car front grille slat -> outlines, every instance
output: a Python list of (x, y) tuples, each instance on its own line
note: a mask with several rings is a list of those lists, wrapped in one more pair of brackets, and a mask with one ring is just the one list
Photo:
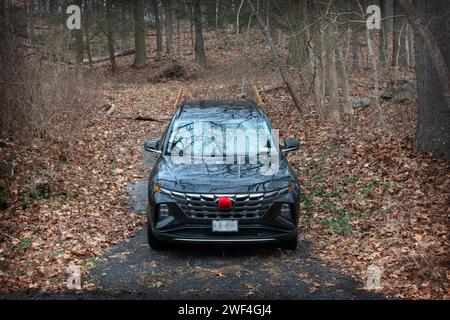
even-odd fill
[[(184, 212), (190, 217), (196, 219), (257, 219), (262, 217), (271, 206), (276, 199), (288, 192), (287, 188), (264, 193), (227, 194), (184, 193), (172, 191), (160, 188), (162, 192), (167, 194), (173, 198)], [(216, 202), (219, 197), (227, 197), (233, 200), (233, 207), (229, 209), (222, 209), (217, 206)]]

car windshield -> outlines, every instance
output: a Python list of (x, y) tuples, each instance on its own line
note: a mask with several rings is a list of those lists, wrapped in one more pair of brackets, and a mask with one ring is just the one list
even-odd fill
[(169, 137), (165, 154), (173, 156), (188, 156), (197, 158), (214, 157), (255, 156), (263, 154), (272, 153), (277, 151), (277, 144), (273, 143), (278, 138), (272, 135), (267, 123), (264, 118), (252, 116), (247, 118), (237, 119), (233, 118), (221, 119), (177, 119), (173, 124)]

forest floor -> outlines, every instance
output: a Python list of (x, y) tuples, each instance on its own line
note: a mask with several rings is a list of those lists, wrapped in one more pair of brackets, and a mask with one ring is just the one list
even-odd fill
[[(9, 139), (0, 141), (0, 160), (8, 178), (2, 176), (0, 193), (4, 204), (0, 212), (0, 289), (6, 294), (21, 292), (52, 293), (66, 291), (67, 268), (70, 262), (82, 267), (83, 292), (99, 290), (99, 279), (104, 272), (104, 261), (119, 252), (115, 258), (120, 262), (128, 256), (140, 256), (147, 269), (151, 267), (152, 259), (169, 260), (177, 253), (144, 253), (138, 232), (145, 224), (145, 217), (134, 211), (129, 191), (145, 178), (148, 171), (143, 162), (142, 144), (150, 137), (161, 133), (168, 122), (133, 121), (107, 118), (105, 104), (113, 102), (116, 107), (115, 115), (147, 115), (161, 119), (170, 118), (180, 85), (186, 87), (190, 98), (233, 98), (241, 92), (242, 86), (251, 83), (261, 86), (281, 82), (264, 44), (258, 40), (248, 43), (230, 34), (216, 39), (214, 33), (206, 33), (208, 69), (203, 71), (196, 67), (187, 44), (182, 54), (183, 73), (175, 79), (156, 78), (161, 70), (159, 63), (151, 59), (147, 69), (137, 70), (132, 67), (132, 56), (119, 58), (117, 76), (110, 76), (107, 62), (95, 67), (105, 73), (101, 104), (93, 108), (89, 124), (71, 145), (70, 151), (63, 154), (57, 145), (36, 140), (31, 143)], [(283, 87), (262, 95), (265, 109), (281, 136), (299, 138), (302, 144), (302, 150), (289, 156), (289, 161), (298, 171), (303, 186), (300, 248), (297, 253), (287, 257), (290, 268), (287, 273), (312, 284), (305, 290), (324, 292), (323, 298), (332, 291), (354, 292), (356, 286), (363, 286), (370, 265), (378, 266), (381, 271), (381, 288), (375, 292), (393, 298), (429, 299), (450, 298), (449, 241), (450, 163), (428, 153), (418, 152), (412, 149), (416, 108), (415, 102), (396, 103), (383, 101), (382, 107), (388, 123), (384, 129), (379, 125), (377, 113), (371, 108), (358, 109), (352, 118), (340, 124), (319, 121), (313, 113), (302, 122)], [(226, 254), (220, 260), (214, 253), (211, 265), (198, 267), (194, 272), (206, 272), (212, 280), (238, 274), (226, 261)], [(351, 94), (354, 98), (371, 96), (371, 72), (350, 73)], [(267, 271), (263, 277), (255, 280), (270, 293), (270, 284), (285, 276), (286, 270)], [(387, 68), (382, 71), (380, 86), (384, 89), (392, 87), (393, 69)], [(326, 288), (327, 278), (334, 271), (341, 284), (354, 279), (351, 285)], [(158, 277), (158, 267), (148, 280), (147, 287), (158, 288), (166, 286)], [(305, 267), (306, 273), (294, 266), (304, 264), (307, 259), (326, 269)], [(414, 79), (413, 71), (400, 71), (397, 75), (403, 81)], [(257, 282), (242, 288), (246, 292), (258, 292)], [(251, 260), (264, 260), (266, 253), (251, 253)], [(340, 298), (367, 298), (371, 295), (343, 294)], [(303, 101), (311, 107), (311, 101), (304, 94)], [(186, 254), (179, 261), (192, 261)], [(314, 274), (322, 278), (316, 281), (310, 279)], [(117, 272), (131, 267), (132, 261)], [(242, 267), (253, 267), (242, 260)], [(132, 249), (133, 244), (140, 247), (135, 253)]]

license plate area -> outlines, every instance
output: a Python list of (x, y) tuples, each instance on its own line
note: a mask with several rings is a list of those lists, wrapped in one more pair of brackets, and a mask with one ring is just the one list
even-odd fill
[(238, 221), (236, 220), (213, 220), (212, 223), (212, 231), (215, 232), (237, 232), (238, 230)]

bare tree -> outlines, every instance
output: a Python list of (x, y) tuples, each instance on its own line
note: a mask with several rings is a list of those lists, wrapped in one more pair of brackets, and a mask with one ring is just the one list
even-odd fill
[(175, 12), (176, 16), (176, 35), (177, 55), (177, 59), (180, 60), (181, 58), (181, 34), (180, 11), (180, 7), (181, 5), (180, 0), (177, 0)]
[(342, 102), (343, 110), (345, 114), (353, 114), (353, 109), (351, 105), (351, 100), (350, 93), (349, 84), (345, 62), (345, 58), (343, 54), (343, 51), (339, 43), (336, 47), (337, 69), (340, 81), (342, 85)]
[(450, 3), (446, 1), (433, 0), (417, 2), (417, 12), (408, 0), (396, 0), (405, 13), (407, 18), (417, 34), (416, 42), (417, 58), (416, 67), (419, 111), (417, 128), (415, 140), (415, 146), (420, 149), (432, 151), (450, 159), (450, 75), (449, 71), (450, 59), (450, 52), (448, 48), (448, 34), (450, 34), (450, 25), (446, 19), (434, 19), (444, 13), (450, 12)]
[(105, 31), (104, 32), (107, 38), (107, 44), (111, 63), (112, 74), (113, 73), (114, 75), (117, 70), (116, 57), (114, 45), (114, 36), (113, 19), (112, 15), (113, 1), (111, 0), (107, 0), (106, 2), (106, 6), (107, 30)]
[(146, 64), (145, 36), (144, 11), (144, 5), (143, 0), (134, 0), (133, 4), (134, 14), (134, 27), (135, 49), (135, 58), (134, 65), (138, 67), (144, 67)]
[(244, 0), (241, 0), (240, 4), (237, 11), (236, 18), (236, 34), (239, 34), (240, 32), (240, 14), (242, 7), (244, 3)]
[[(374, 79), (374, 94), (375, 106), (377, 110), (381, 126), (384, 128), (386, 127), (386, 123), (383, 111), (380, 104), (379, 81), (379, 74), (377, 61), (374, 53), (371, 36), (369, 28), (366, 28), (367, 42), (369, 57), (371, 61), (373, 71)], [(360, 2), (358, 2), (362, 13), (364, 13), (363, 9)]]
[[(379, 60), (383, 65), (387, 65), (387, 61), (388, 57), (387, 53), (388, 43), (388, 29), (387, 24), (389, 20), (389, 19), (384, 20), (383, 18), (381, 21), (381, 28), (379, 36), (379, 42), (380, 40), (379, 49)], [(379, 0), (379, 4), (381, 11), (381, 16), (385, 18), (387, 17), (387, 6), (388, 0)]]
[[(90, 63), (91, 64), (93, 60), (92, 57), (91, 44), (90, 33), (91, 13), (89, 9), (85, 11), (84, 17), (83, 24), (85, 43), (85, 47), (84, 48), (86, 52), (89, 64)], [(84, 0), (84, 4), (85, 8), (88, 8), (88, 6), (89, 0)]]
[(292, 31), (288, 39), (288, 48), (289, 50), (288, 63), (295, 66), (302, 66), (306, 62), (307, 48), (304, 29), (309, 30), (306, 28), (306, 7), (308, 1), (304, 0), (300, 2), (291, 0), (288, 2), (289, 10), (289, 19), (286, 21), (289, 23), (289, 27)]
[[(325, 120), (324, 107), (324, 94), (322, 88), (322, 76), (321, 53), (321, 37), (319, 27), (320, 29), (320, 24), (312, 28), (312, 38), (315, 39), (315, 44), (313, 48), (310, 44), (307, 48), (309, 53), (310, 61), (310, 66), (311, 74), (314, 80), (314, 91), (315, 101), (318, 113), (321, 120)], [(308, 34), (310, 29), (307, 29)]]
[(220, 0), (216, 0), (215, 11), (215, 24), (216, 32), (218, 35), (219, 29), (219, 12), (220, 4)]
[(165, 29), (166, 37), (166, 50), (169, 55), (172, 51), (173, 45), (173, 10), (172, 1), (170, 0), (165, 0), (163, 1), (164, 5)]
[(34, 0), (28, 0), (26, 1), (27, 17), (27, 24), (28, 38), (31, 44), (32, 41), (33, 43), (34, 35), (34, 28), (35, 30), (34, 21)]
[(160, 12), (159, 7), (158, 0), (152, 0), (153, 9), (153, 13), (155, 18), (156, 40), (156, 57), (158, 61), (162, 61), (162, 35), (160, 17)]
[[(428, 30), (423, 21), (417, 14), (413, 6), (408, 2), (404, 0), (396, 0), (400, 4), (413, 28), (418, 35), (422, 42), (421, 45), (427, 49), (430, 60), (435, 69), (444, 92), (447, 102), (447, 107), (450, 108), (450, 74), (448, 64), (445, 60), (441, 46), (435, 39), (432, 31)], [(440, 6), (435, 0), (432, 0), (434, 10), (438, 11)], [(442, 4), (443, 9), (449, 7), (447, 2), (447, 5)], [(436, 34), (441, 33), (441, 30), (434, 30)], [(444, 30), (441, 34), (446, 34)], [(444, 26), (439, 26), (444, 29), (445, 23)], [(443, 12), (447, 12), (450, 10), (442, 11)], [(445, 42), (443, 45), (448, 46)], [(432, 18), (429, 14), (428, 18)], [(436, 25), (435, 29), (437, 29)]]
[(327, 84), (327, 91), (329, 95), (329, 110), (328, 114), (331, 119), (336, 122), (341, 122), (340, 104), (339, 100), (338, 91), (338, 83), (336, 67), (336, 58), (335, 49), (336, 43), (335, 38), (334, 23), (329, 23), (325, 30), (325, 43), (327, 52), (326, 56)]
[(201, 9), (200, 0), (193, 0), (193, 17), (195, 38), (194, 45), (195, 60), (201, 67), (206, 68), (207, 63), (206, 60), (206, 56), (204, 48), (202, 26)]
[[(355, 22), (357, 23), (350, 23), (351, 35), (352, 60), (352, 69), (354, 70), (358, 70), (360, 62), (359, 61), (359, 50), (361, 46), (360, 42), (359, 41), (359, 34), (360, 30), (359, 23)], [(352, 1), (350, 7), (352, 9), (355, 11), (357, 10), (357, 3), (354, 1)], [(357, 17), (357, 15), (354, 16)]]
[[(74, 29), (73, 32), (75, 39), (76, 60), (77, 63), (83, 63), (84, 56), (83, 43), (83, 37), (82, 30), (80, 29)], [(81, 0), (78, 0), (74, 3), (77, 5), (81, 8)]]
[(405, 18), (403, 17), (403, 13), (397, 1), (393, 1), (393, 16), (394, 14), (393, 22), (393, 62), (392, 60), (394, 66), (407, 66), (406, 53), (405, 39), (406, 31), (406, 26), (407, 22)]
[(265, 24), (261, 16), (257, 12), (251, 0), (247, 0), (247, 2), (254, 13), (266, 39), (271, 49), (272, 57), (276, 61), (278, 69), (283, 80), (294, 103), (294, 105), (300, 114), (305, 114), (306, 110), (301, 103), (296, 93), (293, 85), (288, 75), (284, 65), (281, 60), (276, 46), (274, 42), (267, 24)]

